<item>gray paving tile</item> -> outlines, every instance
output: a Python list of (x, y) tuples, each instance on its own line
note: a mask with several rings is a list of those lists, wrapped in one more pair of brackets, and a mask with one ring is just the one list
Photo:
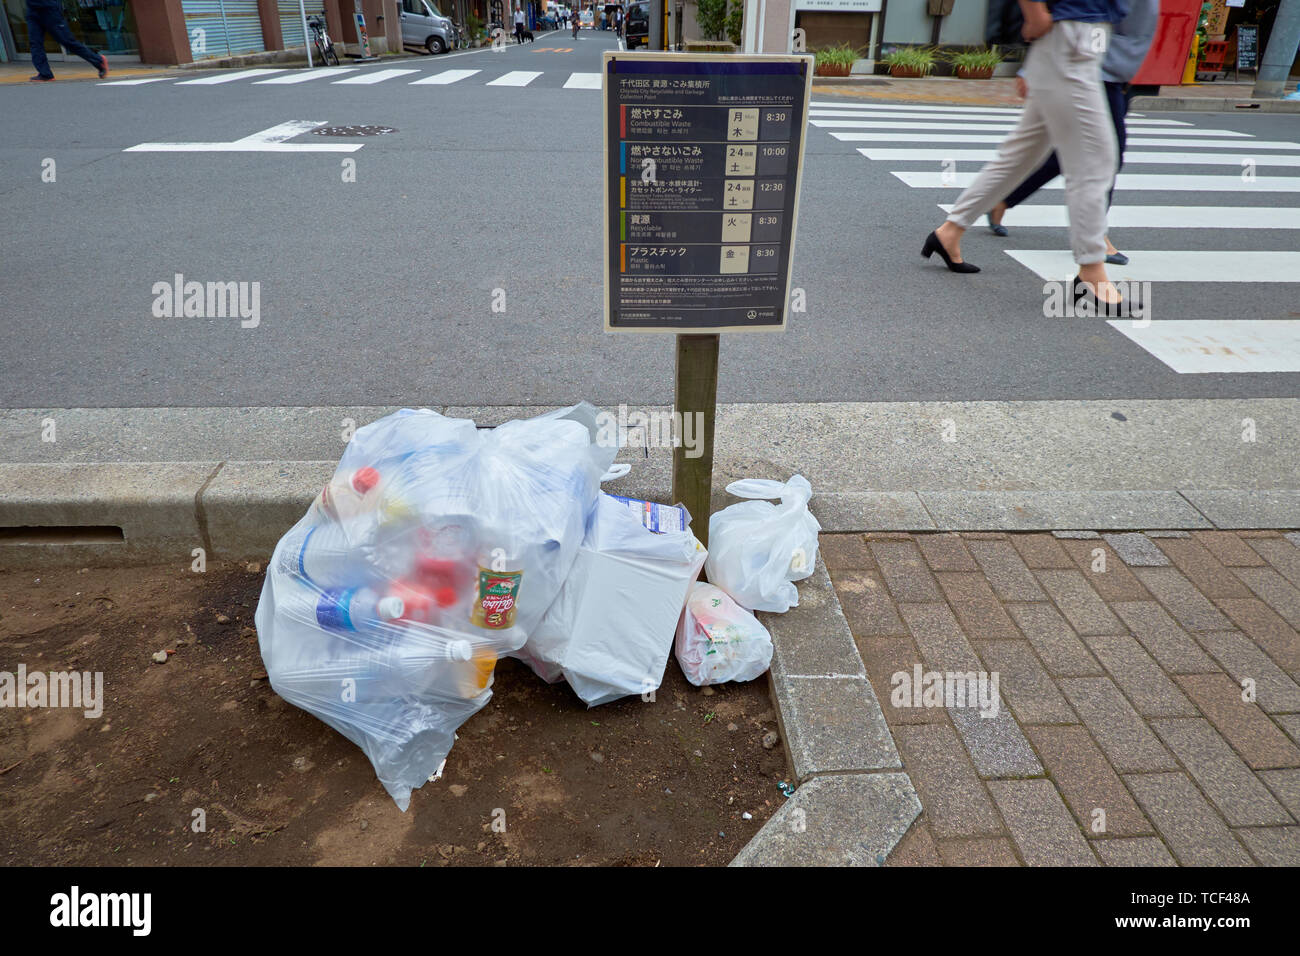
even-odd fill
[(1102, 674), (1103, 670), (1091, 653), (1059, 612), (1050, 604), (1012, 604), (1006, 606), (1017, 626), (1034, 647), (1050, 673), (1056, 676), (1093, 676)]
[(1089, 838), (1103, 835), (1110, 837), (1149, 835), (1153, 832), (1150, 823), (1140, 811), (1129, 792), (1084, 727), (1078, 725), (1030, 727), (1026, 729), (1051, 778), (1066, 800), (1081, 828)]
[(1046, 596), (1010, 541), (975, 541), (967, 542), (967, 548), (978, 563), (994, 592), (1001, 601), (1036, 602), (1048, 600)]
[(957, 671), (980, 670), (982, 665), (949, 607), (944, 603), (906, 604), (900, 606), (900, 612), (922, 656), (932, 670)]
[(1273, 720), (1295, 741), (1300, 744), (1300, 714), (1292, 714), (1288, 715), (1275, 715)]
[(1192, 631), (1230, 629), (1228, 621), (1194, 586), (1181, 572), (1173, 568), (1144, 567), (1134, 569), (1135, 575), (1184, 628)]
[(1079, 715), (1113, 766), (1120, 772), (1171, 770), (1178, 767), (1173, 758), (1111, 680), (1104, 678), (1067, 678), (1058, 682), (1067, 699)]
[(786, 743), (797, 779), (803, 780), (814, 774), (876, 769), (899, 769), (901, 765), (881, 709), (867, 678), (790, 677), (774, 666), (771, 676), (782, 715)]
[(1261, 865), (1273, 867), (1300, 867), (1300, 827), (1296, 826), (1283, 827), (1239, 829), (1235, 831)]
[(1028, 641), (992, 641), (979, 643), (977, 650), (990, 673), (998, 672), (1000, 693), (1008, 702), (1018, 720), (1027, 724), (1046, 724), (1075, 723), (1078, 719), (1040, 663)]
[(926, 603), (943, 601), (942, 596), (917, 545), (912, 541), (882, 541), (874, 540), (869, 542), (869, 546), (894, 600), (900, 603)]
[(971, 708), (952, 708), (947, 712), (970, 753), (978, 774), (985, 778), (1019, 778), (1043, 775), (1042, 767), (1011, 712), (1004, 704), (995, 718), (982, 716), (979, 711)]
[(904, 760), (905, 769), (920, 797), (927, 820), (936, 839), (964, 836), (997, 835), (1005, 833), (1002, 822), (955, 731), (946, 724), (904, 725), (896, 728), (896, 739)]
[(1176, 862), (1162, 842), (1158, 839), (1151, 837), (1137, 837), (1133, 838), (1093, 840), (1091, 845), (1106, 866), (1119, 867), (1144, 867), (1177, 866)]
[(1052, 531), (1054, 537), (1062, 539), (1076, 539), (1085, 540), (1096, 539), (1101, 536), (1095, 531)]
[(1086, 636), (1084, 640), (1138, 712), (1145, 716), (1196, 716), (1198, 711), (1154, 660), (1131, 636)]
[(1246, 679), (1252, 679), (1255, 683), (1257, 704), (1268, 713), (1300, 712), (1300, 687), (1253, 642), (1237, 631), (1222, 632), (1202, 632), (1196, 637), (1239, 685)]
[(1081, 635), (1123, 633), (1123, 626), (1079, 571), (1040, 570), (1036, 572), (1038, 580), (1077, 633)]
[(1157, 660), (1162, 668), (1171, 673), (1212, 673), (1220, 668), (1157, 602), (1151, 601), (1113, 603), (1111, 606), (1146, 650)]
[(1210, 724), (1203, 718), (1151, 721), (1150, 726), (1181, 762), (1187, 771), (1222, 814), (1230, 826), (1265, 826), (1289, 824), (1295, 822), (1264, 784), (1245, 764)]
[(1289, 536), (1285, 538), (1248, 538), (1249, 545), (1272, 566), (1281, 573), (1293, 586), (1300, 587), (1300, 547)]
[(990, 781), (989, 789), (1026, 864), (1032, 866), (1095, 866), (1099, 863), (1057, 791), (1050, 781), (1044, 780)]
[(1147, 535), (1138, 533), (1103, 534), (1104, 539), (1114, 549), (1124, 563), (1132, 567), (1152, 567), (1167, 566), (1171, 563), (1168, 558)]
[(1184, 773), (1136, 774), (1124, 776), (1124, 781), (1179, 863), (1186, 866), (1250, 866), (1255, 862)]
[(1294, 819), (1300, 821), (1300, 769), (1273, 770), (1259, 771), (1258, 776), (1285, 807)]
[(1288, 582), (1284, 577), (1271, 567), (1234, 568), (1235, 575), (1259, 597), (1294, 628), (1300, 628), (1300, 590)]

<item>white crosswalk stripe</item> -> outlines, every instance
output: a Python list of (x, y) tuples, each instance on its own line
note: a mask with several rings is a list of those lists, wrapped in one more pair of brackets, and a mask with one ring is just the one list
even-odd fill
[(575, 72), (571, 74), (562, 88), (569, 89), (579, 89), (602, 90), (602, 74), (598, 73)]
[(524, 87), (543, 74), (539, 71), (511, 71), (502, 76), (490, 81), (485, 85), (492, 86)]
[(133, 86), (161, 82), (167, 80), (174, 79), (174, 77), (150, 77), (122, 80), (109, 81), (95, 84), (98, 86)]
[(447, 85), (458, 82), (482, 72), (476, 69), (449, 69), (425, 78), (412, 81), (410, 85)]
[[(1134, 205), (1118, 204), (1109, 209), (1108, 224), (1111, 228), (1180, 228), (1203, 229), (1279, 229), (1300, 230), (1300, 212), (1293, 208), (1246, 206), (1240, 207), (1222, 206)], [(1063, 229), (1068, 228), (1068, 211), (1065, 206), (1028, 203), (1007, 210), (1002, 223), (1009, 228), (1053, 227)], [(953, 204), (938, 204), (945, 213), (952, 211)]]
[[(1231, 145), (1242, 145), (1242, 150), (1230, 153), (1205, 153), (1190, 155), (1179, 152), (1154, 152), (1126, 151), (1124, 161), (1126, 165), (1226, 165), (1241, 168), (1245, 162), (1253, 162), (1257, 166), (1272, 166), (1293, 167), (1300, 166), (1300, 155), (1264, 154), (1256, 157), (1249, 148), (1249, 142), (1241, 143), (1234, 141)], [(996, 158), (998, 150), (948, 149), (891, 149), (861, 148), (857, 151), (871, 160), (903, 162), (908, 161), (942, 163), (946, 161), (986, 163)]]
[(286, 84), (295, 84), (337, 76), (341, 74), (355, 72), (357, 67), (325, 67), (319, 69), (296, 71), (287, 75), (278, 76), (268, 79), (254, 81), (253, 85)]
[(333, 81), (334, 85), (354, 84), (361, 85), (375, 84), (390, 79), (419, 72), (418, 70), (393, 68), (367, 72), (360, 75)]
[(285, 72), (287, 68), (259, 68), (248, 70), (217, 74), (179, 82), (174, 85), (213, 85), (229, 83), (258, 76), (262, 76)]
[[(1122, 247), (1131, 261), (1109, 273), (1112, 278), (1150, 284), (1153, 290), (1167, 283), (1300, 284), (1300, 252), (1295, 238), (1300, 227), (1300, 173), (1300, 142), (1261, 140), (1246, 132), (1181, 121), (1129, 116), (1123, 171), (1116, 176), (1115, 204), (1108, 211), (1108, 228), (1124, 230)], [(886, 163), (889, 174), (910, 188), (948, 190), (940, 210), (950, 213), (956, 192), (976, 180), (978, 166), (995, 158), (1004, 134), (1014, 127), (1019, 110), (981, 107), (815, 102), (808, 123), (835, 141), (852, 144), (867, 161)], [(1300, 320), (1242, 318), (1229, 312), (1213, 320), (1166, 319), (1150, 314), (1145, 321), (1119, 320), (1109, 323), (1135, 344), (1179, 374), (1300, 372)], [(1045, 184), (1043, 195), (1007, 211), (1002, 222), (1013, 236), (1021, 229), (1058, 229), (1062, 246), (1067, 246), (1068, 210), (1061, 202), (1062, 177)], [(1069, 249), (1002, 249), (1039, 281), (1056, 283), (1073, 277), (1079, 270)], [(1284, 230), (1290, 249), (1209, 249), (1203, 235), (1261, 235), (1261, 245), (1269, 241), (1259, 230)], [(1203, 230), (1183, 248), (1170, 248), (1168, 232), (1155, 242), (1163, 248), (1144, 248), (1139, 240), (1143, 230)], [(1154, 193), (1211, 194), (1214, 198), (1203, 205), (1152, 202)], [(1261, 197), (1264, 205), (1232, 205), (1232, 194), (1253, 197)], [(1196, 167), (1224, 167), (1215, 174), (1183, 172)], [(1155, 291), (1148, 301), (1154, 306), (1160, 295)], [(960, 173), (950, 163), (966, 164)]]

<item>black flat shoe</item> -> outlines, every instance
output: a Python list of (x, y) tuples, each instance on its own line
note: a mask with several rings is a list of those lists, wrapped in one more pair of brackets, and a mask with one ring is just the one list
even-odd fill
[(954, 262), (938, 238), (936, 232), (931, 232), (925, 241), (922, 251), (923, 257), (928, 258), (936, 252), (940, 255), (950, 271), (957, 273), (977, 273), (981, 271), (979, 267), (966, 262)]
[(990, 231), (995, 235), (1001, 237), (1005, 237), (1009, 234), (1007, 228), (999, 223), (994, 223), (991, 218), (991, 214), (987, 214), (987, 217)]
[(1139, 305), (1132, 297), (1113, 302), (1108, 302), (1098, 299), (1095, 294), (1080, 277), (1076, 276), (1073, 282), (1073, 296), (1076, 314), (1085, 309), (1095, 316), (1113, 318), (1129, 317), (1140, 313)]
[(1130, 261), (1128, 257), (1119, 251), (1106, 255), (1106, 263), (1116, 265), (1127, 265)]

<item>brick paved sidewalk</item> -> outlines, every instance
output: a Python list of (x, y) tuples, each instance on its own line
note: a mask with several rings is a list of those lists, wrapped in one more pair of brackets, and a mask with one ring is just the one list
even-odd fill
[[(893, 865), (1300, 865), (1300, 533), (1211, 531), (1097, 535), (1090, 532), (823, 535), (821, 552), (905, 765), (924, 810), (887, 862)], [(1001, 705), (996, 717), (982, 717), (972, 706), (899, 706), (903, 674), (911, 677), (921, 671), (996, 673)]]

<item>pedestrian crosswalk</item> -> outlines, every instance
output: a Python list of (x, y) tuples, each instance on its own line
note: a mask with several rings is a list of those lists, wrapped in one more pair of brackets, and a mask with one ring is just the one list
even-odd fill
[(456, 69), (429, 69), (405, 67), (363, 68), (349, 66), (308, 69), (264, 68), (220, 72), (190, 79), (175, 76), (134, 78), (97, 83), (103, 87), (132, 87), (147, 84), (167, 83), (174, 86), (201, 87), (244, 83), (256, 87), (295, 85), (311, 83), (356, 86), (387, 84), (418, 86), (447, 86), (455, 84), (475, 84), (493, 87), (557, 87), (567, 90), (601, 91), (603, 74), (596, 72), (549, 71), (520, 70)]
[[(1183, 118), (1134, 114), (1130, 116), (1123, 170), (1116, 176), (1114, 202), (1107, 217), (1112, 236), (1130, 258), (1128, 266), (1110, 268), (1112, 278), (1148, 283), (1252, 283), (1270, 288), (1300, 283), (1300, 139), (1265, 139), (1216, 124), (1214, 116)], [(885, 164), (884, 170), (908, 188), (936, 191), (940, 211), (948, 213), (959, 190), (970, 185), (1018, 119), (1019, 108), (813, 101), (808, 126), (853, 147), (866, 161)], [(1184, 331), (1171, 328), (1186, 318), (1166, 318), (1164, 331), (1125, 332), (1129, 339), (1179, 373), (1254, 371), (1300, 371), (1300, 321), (1283, 318), (1256, 321), (1257, 328), (1236, 328), (1239, 316), (1226, 316)], [(1068, 247), (1068, 213), (1062, 199), (1063, 181), (1059, 176), (1029, 201), (1008, 211), (1003, 222), (1010, 232), (1001, 249), (1038, 281), (1061, 281), (1078, 271)], [(1016, 236), (1032, 230), (1054, 229), (1056, 249), (1014, 248)], [(1261, 343), (1269, 343), (1268, 362), (1242, 359), (1260, 354)], [(1162, 326), (1158, 313), (1146, 325)], [(1205, 239), (1206, 234), (1225, 237), (1222, 242)]]

